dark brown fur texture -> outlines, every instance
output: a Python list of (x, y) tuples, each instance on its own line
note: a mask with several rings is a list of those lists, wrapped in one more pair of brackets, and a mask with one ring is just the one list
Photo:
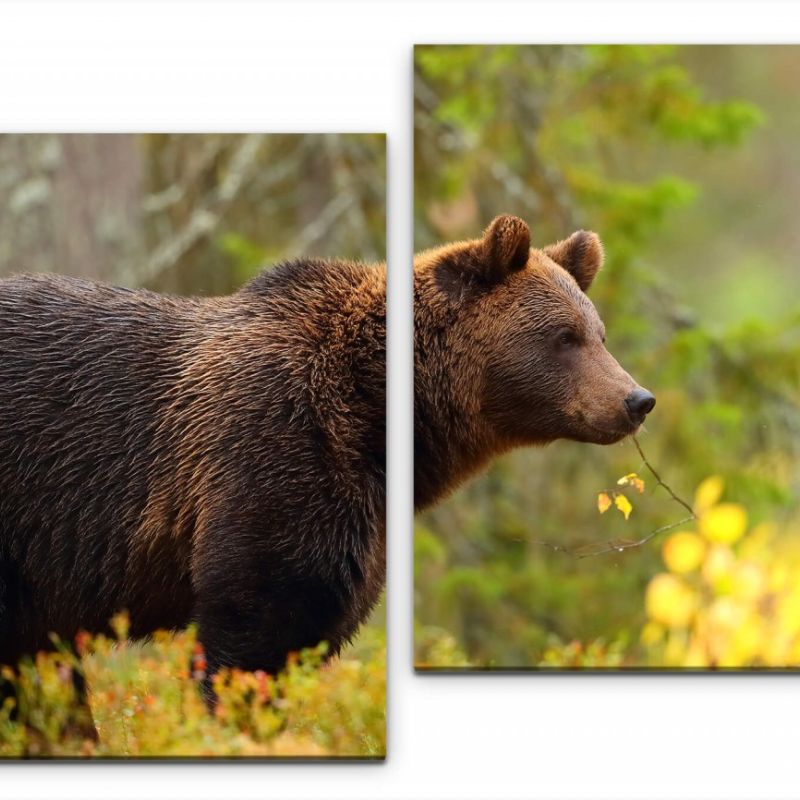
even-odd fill
[(540, 250), (531, 248), (529, 226), (518, 217), (502, 216), (495, 219), (480, 239), (451, 244), (416, 255), (414, 266), (415, 304), (415, 506), (420, 509), (436, 502), (497, 455), (517, 446), (544, 444), (562, 438), (608, 445), (636, 431), (656, 400), (636, 384), (605, 348), (605, 329), (586, 292), (603, 262), (602, 244), (595, 233), (579, 231), (563, 241)]
[(22, 276), (0, 281), (0, 662), (9, 663), (48, 644), (49, 630), (68, 640), (80, 629), (103, 631), (114, 612), (129, 610), (133, 637), (197, 621), (211, 674), (223, 665), (274, 672), (283, 666), (287, 652), (327, 640), (333, 654), (352, 636), (377, 600), (385, 581), (385, 268), (342, 262), (304, 261), (284, 264), (260, 275), (233, 296), (207, 299), (169, 297), (55, 276)]

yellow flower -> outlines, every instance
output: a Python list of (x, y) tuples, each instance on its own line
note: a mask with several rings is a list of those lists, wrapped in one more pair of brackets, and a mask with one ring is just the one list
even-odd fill
[(702, 563), (707, 547), (705, 542), (694, 532), (679, 532), (670, 536), (664, 543), (662, 550), (662, 554), (665, 564), (672, 572), (682, 574), (696, 570)]
[(724, 482), (720, 476), (711, 476), (703, 481), (698, 488), (695, 495), (694, 508), (696, 514), (701, 515), (708, 510), (718, 502), (722, 494), (724, 487)]
[(765, 585), (765, 577), (763, 571), (757, 564), (750, 562), (741, 562), (736, 568), (733, 573), (733, 585), (732, 590), (734, 594), (744, 599), (752, 601), (758, 599), (761, 595)]
[(695, 592), (680, 579), (670, 574), (662, 573), (654, 577), (647, 586), (645, 602), (648, 615), (652, 620), (671, 628), (678, 628), (687, 626), (693, 617), (696, 607)]
[(708, 667), (708, 660), (703, 643), (696, 635), (693, 635), (687, 649), (681, 665), (688, 668), (701, 669)]
[(656, 622), (647, 622), (642, 630), (640, 638), (642, 643), (646, 646), (651, 646), (659, 643), (664, 638), (664, 628)]
[(725, 545), (714, 545), (709, 548), (701, 571), (704, 579), (718, 594), (729, 590), (731, 581), (731, 575), (735, 562), (735, 557), (730, 548)]
[(763, 647), (764, 635), (760, 618), (754, 614), (750, 614), (732, 631), (731, 658), (733, 662), (729, 666), (742, 666), (751, 664), (758, 659), (759, 654)]
[(709, 541), (717, 543), (731, 544), (739, 540), (746, 530), (747, 522), (747, 514), (744, 508), (738, 504), (726, 503), (714, 506), (701, 515), (700, 522), (700, 531)]
[(765, 555), (770, 555), (772, 545), (775, 534), (775, 525), (771, 522), (762, 522), (751, 529), (748, 533), (746, 538), (742, 543), (739, 549), (740, 556), (747, 559), (758, 559)]
[(800, 588), (794, 588), (779, 598), (777, 605), (777, 620), (780, 629), (790, 635), (796, 635), (800, 634)]
[(727, 631), (735, 627), (739, 622), (741, 615), (741, 609), (730, 597), (724, 597), (716, 600), (709, 606), (707, 617), (709, 625), (715, 629)]

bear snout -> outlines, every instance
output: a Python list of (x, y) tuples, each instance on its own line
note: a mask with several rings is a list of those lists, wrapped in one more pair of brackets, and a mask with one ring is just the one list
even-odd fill
[(626, 397), (624, 402), (629, 416), (636, 424), (641, 424), (656, 404), (656, 398), (651, 392), (641, 387), (637, 387)]

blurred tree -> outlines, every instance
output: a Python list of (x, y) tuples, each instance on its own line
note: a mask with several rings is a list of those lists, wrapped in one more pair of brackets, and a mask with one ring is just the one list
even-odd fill
[(74, 271), (78, 274), (98, 279), (110, 277), (115, 263), (142, 254), (142, 243), (132, 235), (140, 226), (139, 202), (142, 182), (142, 164), (135, 136), (125, 135), (7, 135), (0, 137), (0, 253), (0, 274), (22, 271)]
[(265, 263), (298, 256), (333, 256), (371, 261), (382, 259), (385, 246), (385, 141), (382, 135), (338, 134), (279, 134), (27, 135), (0, 135), (0, 275), (20, 271), (52, 271), (180, 293), (222, 293), (231, 291)]

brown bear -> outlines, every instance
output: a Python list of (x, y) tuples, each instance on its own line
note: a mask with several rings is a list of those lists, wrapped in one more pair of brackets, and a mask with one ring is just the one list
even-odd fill
[(436, 502), (499, 454), (519, 446), (544, 444), (560, 438), (607, 445), (635, 432), (655, 405), (655, 398), (629, 376), (605, 348), (605, 328), (586, 293), (603, 262), (602, 244), (595, 233), (579, 231), (562, 241), (539, 250), (531, 248), (529, 227), (522, 219), (508, 215), (495, 218), (480, 239), (454, 243), (418, 254), (414, 263), (415, 373), (415, 505), (418, 510)]
[(225, 665), (276, 672), (284, 665), (287, 653), (326, 640), (334, 654), (354, 633), (376, 603), (385, 581), (385, 266), (306, 259), (268, 269), (230, 297), (179, 298), (52, 275), (17, 276), (0, 282), (0, 663), (10, 663), (49, 644), (50, 630), (69, 641), (80, 629), (103, 631), (115, 611), (128, 610), (133, 638), (196, 621), (210, 675)]

